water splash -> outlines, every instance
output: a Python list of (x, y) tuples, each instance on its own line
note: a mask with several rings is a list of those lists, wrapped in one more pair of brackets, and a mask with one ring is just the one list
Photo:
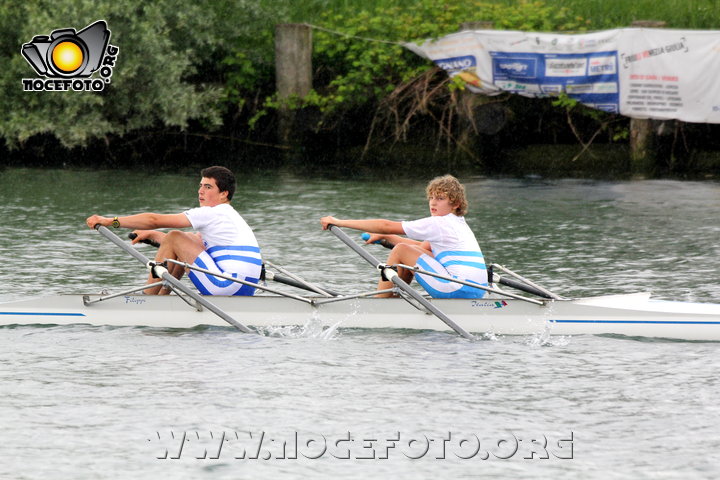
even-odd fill
[(339, 333), (338, 328), (342, 322), (337, 322), (327, 327), (326, 328), (317, 311), (313, 311), (312, 315), (308, 321), (302, 325), (269, 326), (257, 329), (260, 334), (270, 337), (293, 338), (313, 338), (323, 340), (333, 340), (339, 338)]
[(571, 336), (567, 336), (551, 335), (552, 322), (546, 321), (542, 332), (532, 335), (526, 339), (525, 344), (531, 347), (561, 347), (566, 346), (569, 344)]
[(483, 332), (485, 333), (475, 335), (478, 340), (485, 341), (499, 341), (501, 337), (496, 334), (497, 333), (491, 332)]

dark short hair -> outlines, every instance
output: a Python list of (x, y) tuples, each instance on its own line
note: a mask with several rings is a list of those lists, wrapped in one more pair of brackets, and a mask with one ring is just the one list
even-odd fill
[(212, 166), (201, 170), (201, 176), (205, 178), (211, 178), (215, 180), (220, 191), (228, 191), (228, 200), (231, 200), (234, 194), (236, 187), (236, 182), (234, 174), (227, 168), (220, 166)]

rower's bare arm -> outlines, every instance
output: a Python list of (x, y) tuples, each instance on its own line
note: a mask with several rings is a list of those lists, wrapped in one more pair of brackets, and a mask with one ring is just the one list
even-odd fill
[[(183, 228), (192, 227), (188, 218), (184, 213), (174, 214), (141, 213), (134, 215), (118, 217), (119, 227), (132, 229), (149, 230), (160, 228)], [(86, 220), (87, 225), (93, 229), (97, 224), (108, 227), (113, 225), (114, 218), (101, 216), (97, 215), (93, 215)]]
[(418, 241), (410, 238), (404, 237), (397, 235), (384, 235), (383, 237), (391, 243), (395, 245), (399, 243), (405, 243), (413, 245), (422, 246), (424, 242)]
[(119, 217), (120, 226), (124, 228), (142, 229), (173, 228), (186, 228), (192, 226), (188, 218), (184, 213), (171, 214), (142, 213), (129, 216)]
[(323, 230), (327, 229), (329, 225), (333, 225), (365, 231), (373, 233), (401, 235), (405, 233), (400, 222), (383, 219), (349, 220), (343, 220), (328, 216), (320, 219)]

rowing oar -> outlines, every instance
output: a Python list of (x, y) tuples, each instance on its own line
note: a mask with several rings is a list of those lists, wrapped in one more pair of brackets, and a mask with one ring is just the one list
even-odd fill
[(549, 293), (510, 278), (503, 277), (493, 272), (493, 267), (491, 264), (488, 268), (488, 278), (490, 283), (496, 283), (513, 288), (547, 299), (555, 299)]
[(328, 229), (369, 263), (373, 265), (376, 269), (380, 270), (383, 277), (389, 280), (396, 286), (411, 297), (436, 316), (457, 333), (467, 339), (475, 339), (475, 337), (458, 325), (446, 315), (401, 279), (395, 270), (379, 261), (371, 254), (356, 243), (337, 226), (330, 224)]
[[(305, 290), (320, 294), (326, 297), (339, 297), (341, 294), (325, 288), (313, 284), (307, 281), (279, 266), (275, 265), (265, 258), (263, 266), (262, 275), (267, 279)], [(286, 275), (281, 275), (270, 271), (265, 267), (271, 267), (276, 269)]]
[(133, 257), (145, 265), (153, 274), (167, 283), (177, 290), (185, 294), (239, 330), (245, 333), (256, 333), (244, 325), (238, 322), (218, 307), (190, 289), (169, 273), (166, 268), (151, 261), (136, 249), (128, 245), (116, 235), (107, 228), (97, 223), (94, 228), (103, 236), (124, 250)]

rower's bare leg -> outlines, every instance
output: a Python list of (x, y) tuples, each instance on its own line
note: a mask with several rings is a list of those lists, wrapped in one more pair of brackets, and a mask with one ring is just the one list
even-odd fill
[[(201, 238), (197, 234), (179, 231), (171, 231), (166, 234), (154, 259), (159, 262), (169, 259), (176, 260), (190, 264), (194, 262), (197, 257), (204, 249)], [(182, 266), (170, 263), (167, 267), (169, 273), (177, 279), (181, 279), (186, 270)], [(165, 287), (157, 286), (144, 290), (147, 295), (164, 295), (169, 294), (171, 290)], [(148, 277), (147, 284), (156, 283), (157, 279), (153, 278), (151, 274)]]
[[(416, 245), (405, 243), (399, 243), (391, 250), (386, 262), (389, 265), (402, 264), (414, 266), (421, 255), (426, 254), (432, 255), (431, 251), (422, 248)], [(413, 272), (399, 267), (398, 274), (401, 279), (408, 283), (412, 282), (413, 276)], [(378, 283), (377, 290), (383, 290), (394, 287), (392, 282), (381, 279)], [(389, 297), (394, 296), (390, 293), (378, 294), (377, 297)]]

